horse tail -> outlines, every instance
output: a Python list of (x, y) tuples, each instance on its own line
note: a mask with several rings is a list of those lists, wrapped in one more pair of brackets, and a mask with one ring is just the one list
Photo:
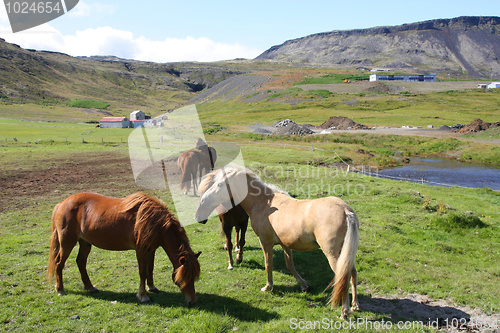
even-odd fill
[(56, 265), (59, 260), (60, 245), (58, 232), (56, 227), (56, 223), (55, 216), (60, 204), (58, 204), (53, 208), (52, 218), (52, 222), (51, 231), (52, 229), (50, 245), (49, 260), (47, 272), (47, 276), (50, 280), (54, 277), (55, 273)]
[(347, 225), (346, 233), (339, 257), (337, 261), (334, 280), (329, 284), (328, 288), (333, 284), (334, 287), (328, 302), (333, 307), (339, 304), (342, 299), (342, 297), (348, 289), (351, 274), (354, 264), (355, 258), (359, 243), (359, 223), (355, 213), (346, 209), (345, 214)]

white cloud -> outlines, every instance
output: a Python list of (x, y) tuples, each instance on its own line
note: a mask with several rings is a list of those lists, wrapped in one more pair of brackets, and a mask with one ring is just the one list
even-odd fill
[[(237, 43), (232, 44), (216, 42), (206, 37), (195, 38), (188, 36), (184, 38), (167, 38), (163, 40), (151, 40), (143, 36), (137, 37), (130, 31), (120, 30), (109, 27), (90, 28), (82, 31), (78, 31), (73, 35), (65, 35), (48, 24), (44, 24), (21, 33), (6, 33), (0, 36), (9, 42), (17, 44), (24, 48), (55, 51), (64, 53), (74, 56), (113, 55), (118, 57), (138, 60), (160, 62), (191, 61), (210, 61), (225, 60), (237, 58), (254, 58), (263, 51), (244, 46)], [(0, 26), (0, 32), (8, 31), (10, 27)]]

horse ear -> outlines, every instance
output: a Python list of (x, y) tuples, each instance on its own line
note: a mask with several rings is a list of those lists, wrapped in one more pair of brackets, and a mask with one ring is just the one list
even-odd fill
[(201, 251), (199, 252), (195, 255), (197, 259), (201, 254), (202, 252)]
[(180, 265), (184, 265), (186, 261), (186, 258), (183, 256), (179, 258), (179, 261)]

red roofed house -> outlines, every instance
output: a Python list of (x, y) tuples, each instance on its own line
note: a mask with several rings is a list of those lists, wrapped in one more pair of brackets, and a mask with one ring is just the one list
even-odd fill
[(128, 119), (125, 117), (103, 117), (100, 121), (100, 127), (103, 128), (128, 128), (130, 123)]

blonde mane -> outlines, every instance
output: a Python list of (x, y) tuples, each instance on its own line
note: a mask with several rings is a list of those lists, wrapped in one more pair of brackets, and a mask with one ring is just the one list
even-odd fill
[(223, 169), (226, 173), (231, 170), (235, 170), (239, 173), (245, 173), (250, 183), (254, 184), (256, 183), (265, 188), (267, 188), (273, 193), (281, 193), (289, 195), (286, 191), (282, 190), (279, 186), (272, 184), (268, 184), (262, 181), (262, 179), (246, 167), (232, 165), (221, 169), (215, 170), (207, 174), (202, 180), (199, 186), (199, 191), (202, 196), (217, 180), (224, 175), (222, 173)]

